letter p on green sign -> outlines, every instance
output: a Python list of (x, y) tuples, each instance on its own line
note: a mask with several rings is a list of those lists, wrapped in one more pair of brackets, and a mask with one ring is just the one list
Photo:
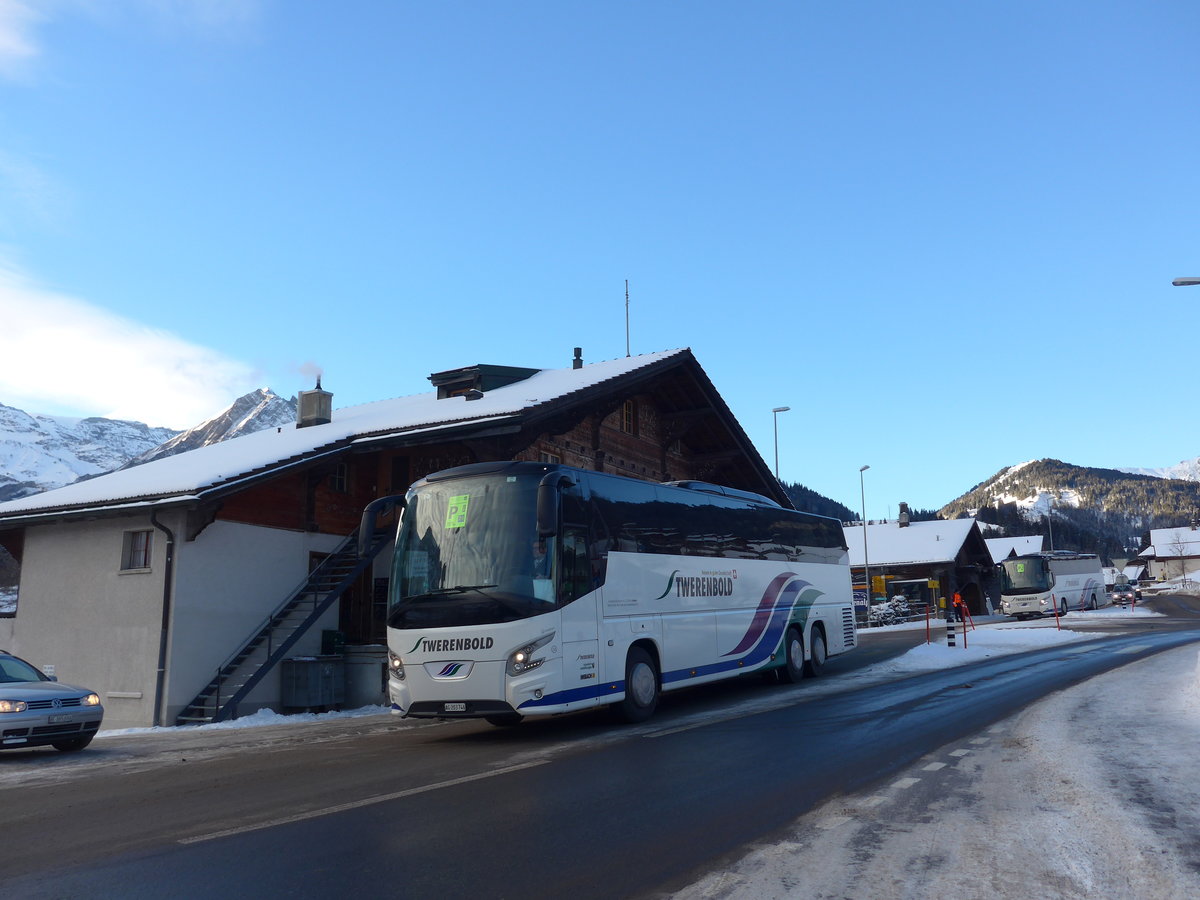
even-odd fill
[(469, 495), (458, 495), (450, 498), (449, 500), (445, 523), (445, 529), (460, 528), (466, 526), (469, 501)]

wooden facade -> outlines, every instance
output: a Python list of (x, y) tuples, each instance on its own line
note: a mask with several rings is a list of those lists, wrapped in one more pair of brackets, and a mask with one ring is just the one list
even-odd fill
[[(583, 391), (532, 408), (518, 425), (498, 430), (487, 423), (467, 423), (455, 428), (452, 437), (423, 430), (382, 436), (362, 448), (353, 444), (306, 464), (294, 465), (274, 477), (268, 473), (197, 508), (189, 539), (215, 520), (343, 536), (354, 532), (364, 507), (378, 497), (404, 493), (410, 484), (430, 473), (469, 463), (510, 459), (558, 463), (652, 481), (703, 480), (761, 493), (789, 506), (789, 501), (689, 351), (665, 365), (602, 385), (602, 390)], [(340, 626), (349, 644), (381, 643), (384, 639), (385, 587), (366, 576), (340, 602)], [(482, 379), (489, 367), (479, 367)]]

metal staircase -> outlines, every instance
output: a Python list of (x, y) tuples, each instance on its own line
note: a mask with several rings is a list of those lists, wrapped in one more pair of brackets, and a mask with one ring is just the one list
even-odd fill
[(353, 533), (316, 567), (302, 583), (267, 617), (229, 658), (219, 666), (214, 677), (176, 717), (176, 725), (203, 724), (236, 718), (238, 705), (274, 666), (288, 654), (296, 643), (371, 564), (389, 540), (390, 534), (386, 529), (372, 534), (360, 554), (358, 530)]

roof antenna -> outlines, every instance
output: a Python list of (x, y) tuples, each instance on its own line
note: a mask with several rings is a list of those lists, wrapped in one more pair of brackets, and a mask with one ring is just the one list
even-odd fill
[(625, 279), (625, 317), (626, 331), (627, 357), (631, 357), (630, 348), (629, 310), (629, 292), (628, 279)]

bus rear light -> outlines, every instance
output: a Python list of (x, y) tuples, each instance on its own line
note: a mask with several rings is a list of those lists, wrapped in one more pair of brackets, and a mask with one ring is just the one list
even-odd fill
[(405, 678), (405, 672), (403, 664), (400, 658), (389, 649), (388, 654), (388, 666), (390, 675), (398, 680), (403, 681)]
[(551, 632), (515, 650), (509, 655), (506, 667), (506, 671), (509, 676), (516, 676), (540, 667), (545, 661), (544, 657), (534, 658), (534, 653), (553, 639), (555, 633)]

